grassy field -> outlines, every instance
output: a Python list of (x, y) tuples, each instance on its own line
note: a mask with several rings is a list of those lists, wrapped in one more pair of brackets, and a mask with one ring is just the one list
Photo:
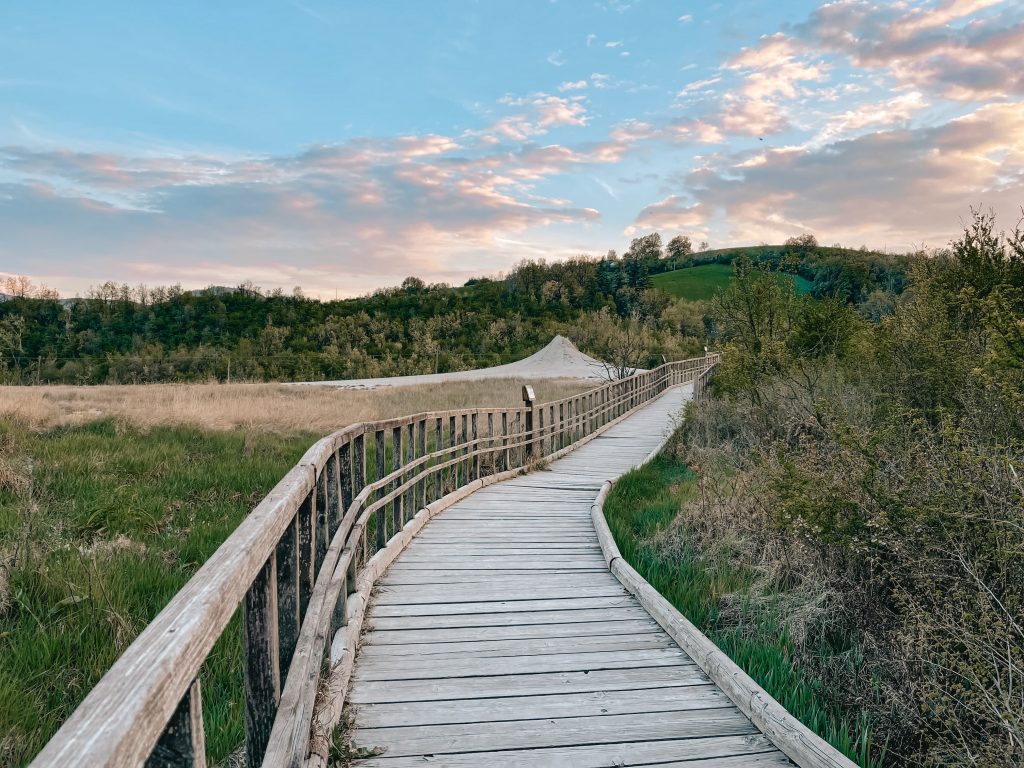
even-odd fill
[[(707, 300), (730, 283), (733, 273), (732, 265), (726, 264), (706, 264), (671, 271), (652, 276), (652, 284), (657, 288), (676, 297), (692, 301)], [(811, 283), (801, 276), (779, 273), (779, 280), (792, 280), (798, 293), (808, 293), (811, 288)]]
[[(426, 410), (518, 403), (519, 382), (496, 381), (405, 389), (350, 391), (258, 385), (160, 385), (133, 387), (61, 387), (0, 389), (0, 766), (21, 766), (28, 762), (133, 639), (224, 540), (249, 511), (319, 436), (344, 424)], [(213, 761), (225, 761), (241, 743), (243, 731), (242, 647), (237, 617), (213, 652), (202, 673), (208, 751)], [(554, 399), (592, 385), (548, 380), (535, 385), (540, 399)]]
[[(307, 431), (325, 434), (349, 423), (382, 419), (424, 411), (520, 404), (522, 381), (515, 379), (491, 380), (357, 390), (317, 386), (297, 386), (265, 383), (112, 385), (82, 386), (54, 385), (24, 387), (0, 385), (0, 418), (11, 418), (31, 428), (42, 429), (83, 424), (105, 418), (114, 418), (142, 428), (186, 424), (214, 430), (235, 429), (284, 432)], [(530, 381), (540, 399), (558, 399), (595, 386), (601, 382), (564, 379)]]
[[(752, 677), (795, 716), (865, 768), (874, 768), (868, 759), (870, 732), (862, 723), (847, 723), (838, 712), (821, 706), (816, 681), (803, 676), (791, 661), (790, 643), (781, 621), (773, 621), (772, 601), (781, 602), (786, 596), (755, 594), (756, 574), (731, 565), (726, 541), (722, 553), (695, 552), (683, 542), (669, 555), (653, 539), (671, 523), (683, 503), (700, 498), (697, 476), (668, 451), (644, 467), (623, 477), (612, 491), (605, 505), (607, 520), (624, 558)], [(745, 605), (757, 600), (757, 611), (745, 611)]]

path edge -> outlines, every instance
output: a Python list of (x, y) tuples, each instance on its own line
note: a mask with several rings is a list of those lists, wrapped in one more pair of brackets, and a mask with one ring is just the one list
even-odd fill
[(607, 567), (615, 577), (641, 604), (649, 614), (769, 740), (801, 768), (858, 768), (856, 764), (797, 719), (748, 675), (634, 569), (621, 555), (604, 515), (604, 503), (615, 483), (624, 475), (647, 464), (660, 454), (676, 433), (673, 428), (648, 456), (614, 479), (606, 480), (591, 507), (591, 517)]

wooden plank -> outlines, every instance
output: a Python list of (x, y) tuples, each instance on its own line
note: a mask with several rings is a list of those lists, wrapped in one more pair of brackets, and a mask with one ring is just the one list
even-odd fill
[(416, 643), (434, 643), (441, 646), (454, 642), (489, 640), (542, 639), (564, 637), (591, 637), (614, 636), (620, 634), (635, 634), (660, 631), (660, 626), (648, 617), (634, 620), (581, 622), (565, 624), (541, 624), (506, 627), (468, 627), (425, 629), (386, 630), (376, 629), (366, 634), (361, 647), (368, 648), (374, 645), (388, 645)]
[(361, 659), (394, 659), (404, 656), (411, 656), (430, 661), (453, 658), (506, 657), (514, 656), (524, 660), (524, 666), (529, 664), (529, 657), (541, 655), (622, 651), (674, 648), (674, 642), (662, 632), (650, 632), (646, 634), (620, 635), (607, 635), (595, 637), (582, 637), (578, 636), (540, 639), (510, 639), (438, 643), (417, 643), (381, 645), (377, 644), (363, 645), (360, 650)]
[[(444, 679), (465, 677), (497, 676), (524, 672), (523, 660), (516, 656), (468, 658), (466, 659), (434, 659), (427, 669), (420, 660), (403, 657), (384, 660), (370, 657), (361, 659), (354, 672), (354, 678), (363, 681), (378, 680), (382, 681)], [(609, 669), (633, 669), (641, 667), (692, 666), (693, 662), (678, 647), (632, 651), (552, 654), (540, 654), (530, 657), (528, 673), (589, 671)]]
[(516, 588), (505, 584), (444, 585), (440, 587), (403, 586), (378, 589), (375, 595), (375, 606), (396, 605), (431, 605), (439, 603), (468, 602), (472, 603), (501, 601), (506, 603), (519, 601), (605, 597), (621, 597), (629, 594), (622, 586), (613, 582), (605, 582), (592, 586), (576, 586), (552, 585), (542, 580)]
[(372, 614), (375, 620), (390, 617), (435, 616), (455, 617), (465, 615), (480, 617), (493, 613), (507, 613), (544, 612), (589, 609), (625, 608), (635, 606), (635, 602), (628, 596), (616, 596), (608, 597), (549, 599), (509, 601), (503, 600), (449, 603), (440, 602), (421, 605), (377, 605)]
[(661, 713), (655, 718), (648, 714), (608, 715), (600, 717), (562, 718), (440, 725), (425, 727), (357, 728), (351, 739), (356, 748), (371, 749), (381, 744), (388, 744), (388, 754), (394, 756), (475, 752), (524, 748), (537, 748), (678, 738), (682, 733), (691, 738), (751, 735), (757, 733), (749, 721), (734, 707), (715, 709), (703, 709)]
[(638, 667), (623, 669), (486, 676), (471, 678), (446, 678), (427, 680), (398, 680), (382, 685), (378, 682), (354, 680), (349, 699), (357, 706), (372, 703), (474, 699), (490, 697), (523, 696), (624, 690), (657, 689), (689, 685), (707, 685), (711, 680), (695, 665), (680, 665), (668, 667)]
[[(688, 768), (778, 768), (789, 764), (767, 740), (757, 735), (695, 739), (670, 739), (655, 741), (628, 742), (534, 749), (444, 754), (443, 765), (447, 768), (521, 768), (525, 765), (535, 768), (608, 768), (612, 766), (684, 766)], [(442, 764), (442, 760), (425, 756), (390, 757), (386, 754), (360, 761), (361, 768), (421, 768), (425, 765)]]
[(655, 696), (651, 690), (606, 691), (519, 697), (494, 697), (448, 701), (404, 702), (360, 705), (359, 724), (361, 728), (376, 728), (488, 722), (566, 717), (601, 717), (607, 715), (634, 714), (730, 707), (732, 703), (717, 687), (710, 684), (657, 689)]

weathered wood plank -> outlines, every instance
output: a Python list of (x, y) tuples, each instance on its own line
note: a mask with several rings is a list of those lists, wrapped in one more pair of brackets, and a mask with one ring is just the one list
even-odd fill
[(651, 632), (646, 634), (587, 637), (576, 636), (557, 638), (535, 639), (511, 639), (438, 643), (418, 643), (381, 645), (377, 644), (363, 645), (360, 650), (361, 658), (395, 659), (405, 656), (412, 656), (425, 661), (487, 657), (515, 657), (527, 660), (532, 656), (543, 655), (643, 650), (673, 648), (675, 643), (662, 632)]
[(507, 697), (421, 702), (406, 702), (360, 705), (359, 722), (362, 728), (409, 726), (425, 726), (441, 724), (478, 723), (565, 717), (600, 717), (606, 715), (634, 714), (730, 707), (732, 703), (717, 687), (710, 684), (659, 689), (655, 697), (649, 690), (605, 691), (537, 696)]
[(641, 689), (654, 690), (668, 687), (709, 684), (710, 680), (696, 665), (681, 665), (668, 667), (638, 667), (625, 669), (485, 676), (470, 678), (448, 678), (425, 680), (406, 680), (390, 681), (385, 686), (376, 681), (354, 680), (349, 698), (358, 708), (359, 704), (410, 701), (432, 701), (512, 696), (523, 696)]
[[(355, 669), (354, 678), (362, 681), (379, 680), (391, 681), (416, 679), (420, 680), (490, 676), (520, 673), (524, 672), (524, 659), (517, 656), (466, 658), (468, 659), (438, 659), (425, 666), (422, 661), (405, 657), (390, 659), (362, 658)], [(554, 654), (540, 654), (529, 657), (529, 674), (547, 672), (589, 672), (608, 669), (631, 669), (643, 667), (690, 666), (694, 663), (679, 649), (675, 647), (632, 651)]]
[(609, 715), (598, 717), (576, 717), (427, 726), (402, 726), (390, 728), (356, 728), (352, 739), (357, 748), (371, 749), (383, 743), (388, 744), (388, 754), (395, 756), (475, 752), (524, 748), (536, 748), (676, 738), (683, 733), (692, 738), (754, 735), (756, 731), (747, 719), (734, 707), (714, 709), (702, 709), (659, 713), (658, 718), (647, 714)]
[[(683, 766), (689, 768), (776, 768), (789, 764), (765, 738), (755, 735), (727, 737), (628, 742), (536, 749), (444, 754), (443, 764), (448, 768), (520, 768), (525, 765), (535, 768), (608, 768), (612, 766)], [(359, 762), (362, 768), (415, 768), (425, 764), (423, 756), (388, 757), (381, 756)]]

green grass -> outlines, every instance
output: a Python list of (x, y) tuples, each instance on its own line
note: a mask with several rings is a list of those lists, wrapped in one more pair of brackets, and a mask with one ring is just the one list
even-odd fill
[[(110, 420), (38, 434), (0, 420), (0, 563), (11, 563), (7, 599), (0, 593), (0, 765), (24, 765), (34, 756), (131, 641), (187, 581), (267, 491), (288, 471), (317, 436), (213, 432), (181, 427), (161, 427), (144, 433)], [(208, 752), (214, 761), (222, 760), (242, 742), (244, 725), (241, 634), (237, 615), (203, 667), (202, 676)], [(11, 477), (31, 477), (31, 488)]]
[[(724, 557), (685, 549), (682, 558), (666, 560), (647, 539), (672, 521), (683, 502), (697, 498), (696, 477), (686, 466), (664, 454), (644, 467), (621, 478), (604, 505), (608, 523), (624, 558), (662, 594), (766, 690), (801, 721), (865, 768), (880, 764), (870, 761), (870, 728), (860, 720), (851, 721), (825, 703), (819, 694), (821, 683), (802, 674), (793, 661), (793, 648), (782, 623), (771, 611), (743, 612), (752, 619), (740, 627), (720, 620), (724, 595), (749, 595), (755, 575)], [(820, 652), (834, 655), (838, 649), (828, 648)]]
[[(651, 281), (654, 287), (676, 297), (691, 301), (706, 300), (711, 298), (719, 291), (726, 287), (732, 279), (734, 269), (728, 264), (707, 264), (697, 266), (682, 268), (652, 276)], [(778, 273), (779, 279), (793, 281), (797, 293), (809, 293), (813, 284), (802, 277), (785, 273)]]

